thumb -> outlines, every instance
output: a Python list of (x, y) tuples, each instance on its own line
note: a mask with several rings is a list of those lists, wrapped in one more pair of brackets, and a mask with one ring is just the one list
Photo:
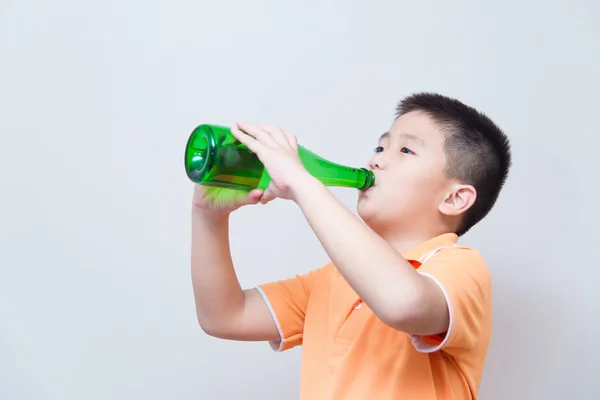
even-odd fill
[(275, 199), (277, 197), (273, 191), (272, 186), (273, 184), (271, 183), (267, 188), (265, 192), (260, 199), (261, 204), (266, 204), (271, 201)]
[(260, 200), (264, 192), (260, 189), (255, 189), (251, 191), (250, 191), (242, 203), (245, 205), (257, 204)]

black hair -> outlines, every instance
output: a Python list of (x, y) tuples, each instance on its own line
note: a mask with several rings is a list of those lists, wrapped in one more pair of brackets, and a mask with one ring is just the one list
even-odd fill
[(444, 144), (444, 149), (447, 159), (445, 170), (446, 176), (474, 186), (477, 193), (475, 203), (466, 211), (456, 232), (459, 236), (463, 235), (488, 214), (496, 202), (500, 192), (506, 181), (511, 164), (511, 150), (509, 140), (505, 134), (488, 116), (465, 104), (456, 99), (448, 97), (435, 93), (416, 93), (405, 98), (398, 103), (396, 110), (396, 118), (409, 112), (420, 111), (427, 115), (447, 133)]

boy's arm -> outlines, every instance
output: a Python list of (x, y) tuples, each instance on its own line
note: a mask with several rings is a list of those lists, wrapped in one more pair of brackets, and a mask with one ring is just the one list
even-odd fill
[(215, 215), (194, 207), (192, 213), (192, 238), (191, 271), (197, 318), (202, 329), (209, 335), (225, 339), (251, 341), (265, 341), (278, 340), (280, 335), (274, 320), (268, 307), (261, 295), (256, 289), (242, 290), (235, 272), (230, 252), (229, 241), (229, 219), (227, 215)]
[(231, 131), (233, 135), (259, 157), (272, 178), (268, 188), (262, 196), (261, 203), (276, 197), (292, 199), (299, 205), (310, 225), (336, 267), (356, 292), (382, 321), (395, 328), (414, 335), (428, 335), (446, 332), (450, 322), (448, 305), (443, 291), (432, 278), (423, 276), (414, 270), (413, 266), (380, 237), (367, 227), (330, 193), (328, 189), (315, 178), (309, 174), (299, 157), (296, 137), (280, 128), (239, 123)]
[(295, 200), (302, 210), (307, 220), (336, 267), (356, 292), (382, 321), (395, 328), (414, 335), (429, 335), (447, 332), (449, 325), (449, 316), (448, 305), (443, 291), (435, 281), (418, 273), (411, 264), (378, 235), (371, 230), (338, 201), (328, 189), (310, 175), (306, 175), (301, 179), (296, 180), (294, 190)]
[(428, 261), (418, 268), (419, 274), (426, 276), (435, 281), (443, 289), (448, 305), (450, 319), (448, 331), (441, 335), (410, 335), (413, 343), (417, 350), (424, 352), (432, 352), (443, 349), (448, 353), (456, 357), (463, 358), (467, 355), (472, 359), (478, 357), (485, 356), (491, 335), (493, 310), (491, 276), (482, 255), (474, 249), (461, 246), (457, 246), (439, 252)]

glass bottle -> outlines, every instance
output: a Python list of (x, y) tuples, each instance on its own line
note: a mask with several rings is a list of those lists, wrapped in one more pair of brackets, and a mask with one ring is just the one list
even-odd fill
[[(192, 181), (202, 185), (247, 191), (257, 188), (265, 191), (271, 179), (259, 158), (233, 136), (229, 127), (207, 124), (201, 124), (191, 134), (187, 142), (185, 152), (185, 168), (188, 178)], [(327, 186), (335, 186), (353, 188), (360, 190), (365, 190), (373, 185), (375, 181), (374, 173), (364, 168), (355, 168), (334, 163), (319, 156), (299, 144), (298, 150), (301, 161), (309, 173)]]

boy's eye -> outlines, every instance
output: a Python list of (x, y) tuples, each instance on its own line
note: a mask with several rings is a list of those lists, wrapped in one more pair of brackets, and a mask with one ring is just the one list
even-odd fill
[(402, 147), (401, 150), (402, 153), (411, 154), (415, 154), (414, 152), (406, 147)]
[(375, 151), (376, 153), (381, 152), (385, 149), (381, 146), (377, 146), (375, 149)]

